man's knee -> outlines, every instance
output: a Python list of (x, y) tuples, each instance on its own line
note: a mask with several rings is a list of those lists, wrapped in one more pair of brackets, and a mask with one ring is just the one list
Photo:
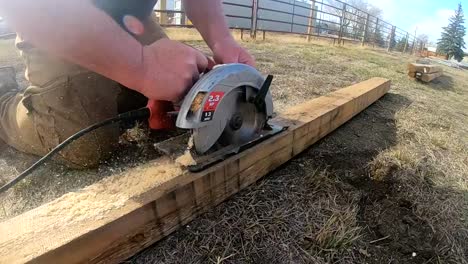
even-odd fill
[[(63, 79), (56, 80), (46, 87), (29, 86), (23, 94), (16, 95), (13, 100), (8, 100), (1, 103), (2, 117), (0, 121), (0, 136), (10, 145), (21, 151), (42, 156), (46, 154), (59, 144), (78, 131), (98, 122), (117, 115), (117, 96), (120, 91), (118, 84), (101, 76), (91, 73), (85, 73)], [(116, 125), (101, 128), (86, 135), (72, 143), (53, 158), (62, 161), (73, 168), (86, 168), (95, 166), (110, 155), (114, 146), (118, 143), (119, 129)]]

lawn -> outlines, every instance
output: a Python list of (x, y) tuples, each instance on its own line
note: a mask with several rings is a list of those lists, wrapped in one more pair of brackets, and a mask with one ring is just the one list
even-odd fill
[[(423, 84), (410, 79), (406, 76), (406, 64), (419, 59), (412, 56), (348, 44), (343, 47), (333, 46), (326, 41), (317, 40), (307, 43), (303, 38), (268, 34), (266, 41), (247, 40), (242, 43), (254, 54), (260, 71), (275, 76), (272, 88), (276, 111), (281, 112), (287, 107), (378, 75), (392, 80), (392, 91), (346, 124), (299, 156), (258, 182), (153, 246), (131, 259), (130, 263), (162, 262), (167, 263), (391, 263), (468, 263), (468, 72), (444, 67), (445, 75), (432, 84)], [(76, 172), (51, 163), (3, 198), (0, 219), (10, 217), (112, 174), (122, 166), (132, 165), (132, 154), (139, 158), (149, 149), (144, 140), (136, 144), (122, 146), (131, 150), (95, 170)], [(34, 159), (3, 146), (0, 150), (0, 171), (5, 178), (11, 177)], [(168, 35), (208, 52), (198, 35), (189, 30), (171, 29)], [(1, 41), (0, 46), (0, 64), (19, 63), (9, 41)], [(153, 154), (147, 154), (142, 160), (151, 158)]]

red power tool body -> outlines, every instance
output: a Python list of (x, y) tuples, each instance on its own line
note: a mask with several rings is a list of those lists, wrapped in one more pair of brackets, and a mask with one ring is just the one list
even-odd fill
[(175, 110), (172, 102), (165, 101), (149, 100), (147, 106), (150, 111), (150, 116), (148, 120), (149, 127), (154, 130), (167, 130), (175, 128), (175, 120), (171, 115), (167, 114)]

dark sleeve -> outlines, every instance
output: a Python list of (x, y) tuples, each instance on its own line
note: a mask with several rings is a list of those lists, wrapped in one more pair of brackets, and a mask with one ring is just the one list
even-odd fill
[(102, 10), (114, 19), (122, 28), (126, 29), (123, 23), (123, 17), (126, 15), (131, 15), (137, 18), (142, 21), (144, 21), (149, 18), (157, 1), (158, 0), (93, 0), (96, 7)]

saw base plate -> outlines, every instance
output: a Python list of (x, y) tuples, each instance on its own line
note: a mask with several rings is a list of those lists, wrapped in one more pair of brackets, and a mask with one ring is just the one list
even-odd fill
[[(259, 143), (288, 129), (285, 127), (271, 125), (262, 130), (255, 138), (241, 145), (230, 145), (219, 148), (214, 147), (214, 150), (208, 151), (206, 154), (202, 155), (197, 154), (194, 150), (190, 150), (193, 158), (196, 164), (194, 165), (187, 166), (187, 169), (191, 172), (199, 172), (212, 166)], [(187, 143), (190, 139), (191, 133), (186, 133), (181, 135), (155, 144), (155, 147), (164, 154), (169, 156), (173, 159), (176, 159), (188, 151)]]

